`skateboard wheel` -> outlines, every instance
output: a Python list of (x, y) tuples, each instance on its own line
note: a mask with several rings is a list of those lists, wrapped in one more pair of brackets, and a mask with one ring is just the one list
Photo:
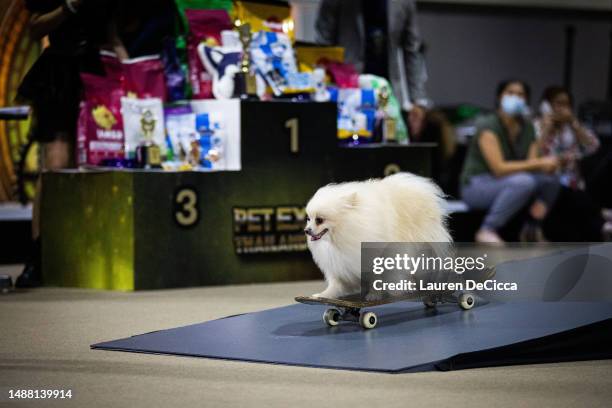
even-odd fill
[(326, 310), (323, 315), (323, 319), (326, 324), (333, 327), (333, 326), (337, 326), (339, 323), (341, 314), (340, 313), (337, 309), (331, 308), (327, 310)]
[(476, 301), (473, 295), (464, 293), (459, 296), (458, 302), (460, 307), (464, 310), (469, 310), (474, 307)]
[(432, 308), (436, 307), (437, 302), (434, 301), (430, 299), (425, 299), (424, 301), (423, 299), (423, 304), (424, 304), (426, 308)]
[(377, 323), (377, 317), (375, 313), (371, 312), (365, 312), (367, 313), (363, 313), (360, 317), (360, 322), (361, 326), (365, 329), (371, 329), (375, 327)]

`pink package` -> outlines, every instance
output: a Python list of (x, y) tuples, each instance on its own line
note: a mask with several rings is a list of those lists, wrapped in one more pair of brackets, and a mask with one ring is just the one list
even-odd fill
[(205, 69), (198, 55), (197, 48), (200, 42), (213, 42), (218, 45), (221, 44), (221, 31), (232, 29), (232, 24), (228, 13), (224, 10), (205, 10), (187, 9), (185, 13), (189, 24), (189, 34), (187, 44), (187, 54), (189, 70), (189, 78), (192, 89), (192, 97), (195, 99), (202, 99), (213, 98), (212, 89), (212, 77)]
[(121, 111), (121, 97), (123, 93), (118, 80), (85, 73), (81, 73), (81, 78), (83, 85), (83, 98), (81, 102), (77, 130), (77, 165), (99, 165), (101, 160), (109, 158), (124, 158), (124, 138)]
[(126, 94), (135, 93), (138, 98), (159, 98), (166, 101), (166, 88), (163, 64), (160, 58), (156, 56), (154, 57), (142, 57), (122, 62), (125, 80), (124, 79), (123, 88)]
[(130, 94), (134, 94), (139, 98), (159, 98), (165, 101), (167, 94), (163, 64), (159, 56), (147, 56), (121, 61), (112, 53), (102, 53), (101, 58), (107, 78), (115, 81), (119, 81), (122, 89), (126, 95)]
[(341, 63), (324, 59), (321, 59), (318, 63), (324, 66), (339, 88), (359, 88), (359, 75), (352, 64), (346, 63)]

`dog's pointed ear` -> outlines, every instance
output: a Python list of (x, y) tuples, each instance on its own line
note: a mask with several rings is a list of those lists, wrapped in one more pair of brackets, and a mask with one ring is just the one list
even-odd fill
[(359, 200), (357, 192), (354, 192), (347, 195), (343, 196), (343, 205), (345, 209), (353, 209), (357, 207), (359, 202)]

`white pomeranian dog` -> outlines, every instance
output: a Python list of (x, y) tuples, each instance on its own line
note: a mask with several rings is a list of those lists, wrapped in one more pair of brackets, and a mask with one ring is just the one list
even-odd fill
[(327, 282), (327, 288), (313, 297), (337, 298), (351, 294), (359, 293), (361, 282), (361, 242), (451, 242), (451, 238), (446, 228), (446, 216), (443, 206), (443, 193), (437, 185), (428, 179), (408, 173), (398, 173), (382, 179), (328, 185), (319, 189), (309, 201), (306, 208), (307, 220), (306, 230), (308, 245), (315, 262), (323, 273)]

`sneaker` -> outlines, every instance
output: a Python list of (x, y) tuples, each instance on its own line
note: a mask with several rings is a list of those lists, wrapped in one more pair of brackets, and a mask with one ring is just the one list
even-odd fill
[(475, 236), (475, 241), (478, 243), (501, 244), (502, 245), (506, 242), (493, 230), (484, 228), (480, 228), (477, 232)]
[(42, 285), (40, 270), (37, 269), (34, 264), (29, 263), (25, 265), (24, 269), (21, 273), (16, 280), (15, 285), (16, 288), (31, 288), (38, 287)]

